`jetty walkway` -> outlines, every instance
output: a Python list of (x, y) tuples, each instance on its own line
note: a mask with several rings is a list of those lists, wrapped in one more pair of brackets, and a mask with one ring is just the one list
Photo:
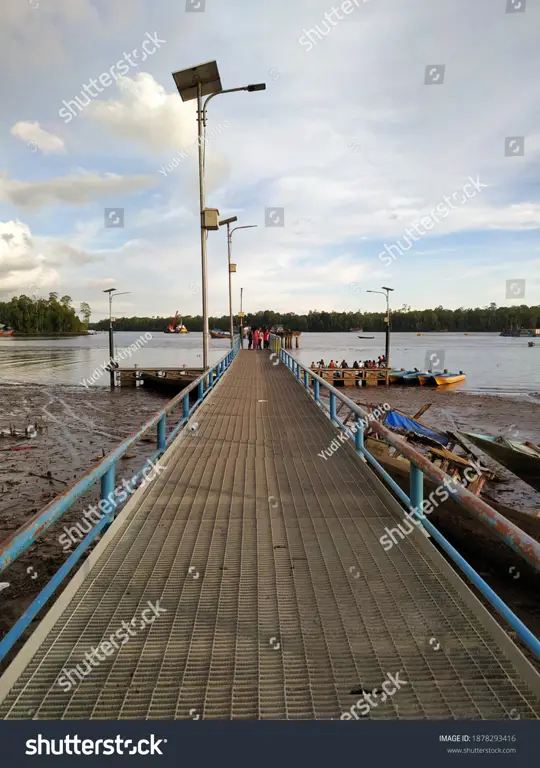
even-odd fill
[[(403, 509), (348, 439), (327, 459), (320, 455), (338, 435), (336, 427), (278, 356), (241, 350), (159, 461), (166, 468), (147, 488), (136, 491), (0, 680), (0, 717), (22, 719), (268, 719), (396, 719), (520, 719), (540, 717), (540, 676), (420, 528), (386, 552), (379, 538), (403, 518)], [(373, 694), (368, 713), (352, 708), (365, 693)], [(113, 651), (105, 654), (104, 643), (129, 626)], [(383, 694), (382, 683), (397, 678), (402, 684)]]

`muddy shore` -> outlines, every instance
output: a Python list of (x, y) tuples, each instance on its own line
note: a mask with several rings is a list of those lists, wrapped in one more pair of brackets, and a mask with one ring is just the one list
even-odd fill
[[(0, 416), (0, 431), (6, 431), (12, 424), (19, 432), (29, 425), (40, 424), (36, 438), (0, 436), (0, 542), (10, 536), (56, 496), (64, 491), (123, 440), (135, 431), (167, 401), (168, 397), (142, 389), (110, 391), (104, 388), (44, 387), (37, 385), (0, 385), (3, 406)], [(347, 395), (365, 405), (387, 402), (411, 415), (427, 402), (434, 403), (422, 419), (435, 427), (511, 435), (514, 439), (540, 441), (540, 404), (524, 400), (474, 395), (466, 393), (397, 388), (388, 390), (380, 389), (348, 391)], [(446, 514), (433, 514), (433, 522), (509, 604), (533, 632), (540, 634), (539, 580), (531, 568), (517, 563), (518, 557), (457, 509)], [(44, 536), (2, 574), (1, 581), (10, 585), (1, 590), (0, 636), (4, 635), (67, 558), (59, 540), (64, 527), (78, 521), (87, 505), (100, 500), (98, 482)], [(540, 509), (540, 495), (506, 472), (507, 478), (497, 488), (497, 502), (519, 507), (533, 517)], [(117, 466), (117, 481), (129, 480), (155, 450), (155, 428), (148, 441), (138, 443)], [(44, 614), (43, 610), (23, 635), (25, 641)], [(21, 640), (0, 668), (0, 672), (21, 646)], [(5, 449), (22, 444), (31, 449), (15, 452)]]

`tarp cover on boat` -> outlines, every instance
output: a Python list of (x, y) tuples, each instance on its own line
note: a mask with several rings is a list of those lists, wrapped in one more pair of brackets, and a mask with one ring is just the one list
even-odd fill
[(406, 431), (412, 431), (430, 438), (445, 446), (449, 443), (449, 437), (439, 433), (409, 418), (402, 414), (395, 411), (389, 411), (383, 423), (386, 427), (400, 429)]

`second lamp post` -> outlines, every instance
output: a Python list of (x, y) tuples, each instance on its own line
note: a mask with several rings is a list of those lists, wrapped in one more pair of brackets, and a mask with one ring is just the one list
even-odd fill
[(234, 342), (233, 323), (232, 298), (232, 273), (236, 271), (236, 264), (231, 264), (232, 238), (233, 233), (239, 229), (254, 228), (258, 225), (247, 225), (236, 227), (231, 230), (230, 225), (238, 220), (236, 216), (219, 222), (220, 227), (226, 225), (227, 229), (228, 259), (228, 278), (229, 300), (230, 332), (231, 350), (233, 347)]

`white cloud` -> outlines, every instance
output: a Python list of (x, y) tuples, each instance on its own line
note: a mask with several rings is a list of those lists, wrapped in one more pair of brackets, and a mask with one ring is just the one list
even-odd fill
[(39, 122), (17, 122), (11, 129), (11, 134), (22, 141), (26, 142), (28, 147), (33, 151), (40, 150), (44, 155), (63, 154), (66, 150), (64, 142), (60, 137), (41, 128)]
[(0, 200), (25, 208), (38, 209), (50, 205), (61, 203), (72, 205), (81, 205), (96, 201), (104, 197), (119, 196), (151, 187), (156, 184), (156, 178), (146, 175), (137, 175), (123, 176), (113, 173), (99, 175), (82, 170), (66, 176), (34, 182), (11, 180), (5, 177), (0, 177)]
[(52, 288), (59, 280), (59, 275), (57, 271), (49, 266), (43, 256), (37, 252), (28, 226), (20, 221), (0, 222), (0, 295), (7, 297), (17, 294), (31, 295), (39, 289)]
[(147, 150), (160, 154), (168, 150), (180, 149), (187, 146), (196, 139), (197, 133), (196, 112), (193, 103), (183, 103), (177, 92), (170, 93), (149, 74), (140, 72), (134, 78), (120, 77), (117, 82), (120, 93), (118, 98), (91, 102), (82, 114), (88, 117), (95, 123), (120, 137), (123, 141), (130, 140), (144, 146)]

